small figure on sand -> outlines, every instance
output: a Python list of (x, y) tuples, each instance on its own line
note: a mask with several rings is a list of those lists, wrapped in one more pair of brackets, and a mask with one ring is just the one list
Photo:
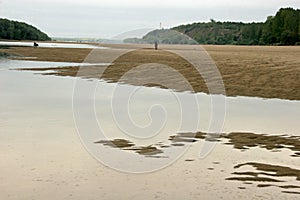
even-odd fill
[(35, 48), (39, 46), (37, 42), (34, 42), (33, 46), (35, 47)]
[(155, 41), (154, 46), (156, 51), (157, 49), (158, 51), (158, 41)]

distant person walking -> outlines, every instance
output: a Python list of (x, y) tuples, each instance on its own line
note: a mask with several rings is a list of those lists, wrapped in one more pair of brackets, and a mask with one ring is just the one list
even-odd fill
[(33, 46), (35, 47), (35, 48), (39, 46), (38, 43), (34, 42)]
[(158, 50), (158, 42), (156, 40), (154, 44), (155, 50)]

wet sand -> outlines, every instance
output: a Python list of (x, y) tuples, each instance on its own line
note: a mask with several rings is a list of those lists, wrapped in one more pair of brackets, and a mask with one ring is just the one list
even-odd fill
[[(300, 100), (300, 83), (299, 79), (300, 75), (300, 47), (286, 47), (236, 46), (203, 46), (208, 52), (217, 66), (222, 76), (227, 96), (248, 96), (268, 98), (275, 98), (295, 100)], [(114, 65), (110, 66), (102, 78), (115, 82), (127, 71), (140, 64), (158, 61), (172, 67), (183, 75), (189, 81), (195, 92), (208, 92), (205, 83), (197, 73), (193, 72), (192, 68), (188, 63), (178, 56), (167, 50), (181, 49), (188, 51), (193, 51), (193, 46), (176, 45), (172, 46), (168, 45), (161, 45), (161, 50), (157, 51), (150, 49), (151, 45), (127, 45), (102, 45), (110, 49), (101, 49), (97, 50), (98, 57), (94, 61), (97, 62), (106, 62), (116, 55), (123, 53), (125, 54), (114, 61)], [(74, 49), (52, 48), (36, 48), (14, 47), (10, 49), (1, 49), (0, 51), (26, 57), (25, 59), (44, 61), (75, 62), (82, 63), (92, 50), (90, 49)], [(63, 76), (81, 76), (93, 78), (98, 77), (99, 71), (91, 66), (81, 70), (81, 74), (77, 74), (79, 68), (75, 67), (48, 69), (56, 71), (48, 74)], [(161, 71), (156, 74), (169, 81), (171, 80), (175, 83), (182, 81), (174, 79)], [(173, 89), (184, 92), (185, 88), (178, 88), (179, 84), (174, 84)], [(139, 81), (125, 80), (130, 84), (139, 85)], [(88, 61), (93, 62), (93, 58)]]
[[(299, 179), (300, 163), (299, 159), (300, 153), (299, 133), (291, 132), (299, 129), (296, 123), (289, 124), (283, 120), (290, 117), (291, 113), (283, 112), (279, 115), (286, 124), (277, 123), (280, 128), (273, 136), (273, 132), (237, 132), (223, 133), (220, 137), (202, 132), (168, 132), (168, 140), (144, 145), (122, 137), (112, 137), (106, 140), (94, 140), (92, 144), (99, 148), (102, 146), (110, 151), (118, 152), (126, 152), (138, 157), (159, 161), (166, 159), (166, 153), (169, 149), (180, 148), (188, 146), (187, 152), (170, 166), (152, 173), (138, 174), (132, 174), (116, 171), (94, 159), (82, 145), (76, 131), (73, 119), (72, 106), (72, 93), (74, 85), (74, 76), (77, 72), (75, 67), (70, 66), (60, 67), (53, 65), (46, 67), (29, 67), (18, 70), (21, 66), (10, 69), (0, 68), (1, 72), (0, 97), (0, 125), (1, 129), (0, 136), (0, 199), (163, 199), (299, 199), (300, 187)], [(252, 48), (257, 50), (271, 47), (207, 47), (213, 56), (217, 56), (221, 65), (226, 62), (231, 63), (235, 60), (227, 60), (237, 54), (248, 58), (247, 50), (252, 57), (249, 62), (263, 50), (250, 52)], [(296, 74), (298, 69), (297, 58), (289, 51), (295, 47), (278, 47), (271, 52), (278, 51), (278, 55), (285, 55), (285, 57), (272, 58), (275, 63), (280, 59), (286, 60), (287, 66), (280, 68), (284, 78), (284, 73), (289, 70)], [(199, 159), (199, 151), (205, 141), (216, 142), (216, 146), (210, 154), (203, 159)], [(258, 130), (260, 124), (253, 123), (253, 118), (232, 115), (228, 117), (243, 127), (249, 128), (248, 124), (257, 125)], [(86, 66), (87, 70), (82, 81), (91, 82), (94, 74), (93, 69), (97, 71), (100, 66)], [(273, 130), (264, 115), (256, 115), (257, 120), (263, 126), (268, 127)], [(65, 57), (76, 62), (80, 60), (70, 52), (64, 52)], [(118, 73), (110, 72), (107, 76), (113, 82)], [(38, 52), (27, 52), (23, 49), (23, 54), (32, 57)], [(288, 99), (298, 99), (299, 94), (289, 94)], [(147, 48), (133, 53), (139, 54), (148, 51), (156, 54)], [(53, 49), (53, 58), (60, 55), (59, 50)], [(124, 44), (114, 51), (127, 51)], [(38, 59), (42, 59), (42, 54), (46, 57), (50, 49), (43, 51)], [(261, 113), (271, 113), (270, 109), (265, 106)], [(226, 126), (233, 129), (237, 125), (233, 123)], [(246, 104), (250, 110), (255, 110), (250, 104)], [(87, 50), (79, 49), (78, 55)], [(292, 77), (288, 81), (298, 83)], [(280, 78), (274, 84), (281, 85)], [(266, 66), (266, 70), (277, 70)], [(247, 74), (236, 73), (242, 77)], [(237, 109), (237, 113), (241, 113), (242, 109)], [(113, 135), (117, 129), (111, 129)], [(34, 73), (48, 74), (43, 76)], [(248, 67), (255, 66), (254, 62)], [(223, 73), (232, 73), (231, 70)], [(106, 124), (110, 129), (110, 123)]]
[[(196, 143), (203, 142), (203, 140), (208, 140), (217, 142), (221, 145), (231, 145), (242, 153), (246, 151), (251, 151), (251, 149), (265, 149), (271, 153), (280, 155), (284, 150), (289, 150), (291, 157), (300, 157), (300, 137), (283, 135), (277, 135), (277, 136), (249, 133), (234, 133), (215, 135), (199, 132), (195, 133), (180, 133), (169, 137), (170, 143), (162, 143), (154, 144), (143, 147), (136, 148), (134, 143), (130, 141), (122, 139), (116, 139), (109, 141), (106, 140), (94, 142), (97, 144), (101, 144), (113, 148), (117, 148), (123, 151), (133, 151), (143, 156), (156, 155), (151, 158), (167, 158), (164, 154), (164, 149), (179, 146), (189, 145), (192, 143)], [(247, 162), (232, 166), (233, 174), (224, 180), (231, 181), (240, 181), (244, 186), (239, 187), (239, 189), (246, 189), (248, 184), (255, 185), (259, 188), (276, 187), (283, 193), (292, 194), (300, 194), (300, 169), (298, 168), (294, 169), (283, 165), (276, 165), (254, 162)], [(195, 161), (195, 159), (186, 159), (183, 161), (191, 162)], [(219, 165), (220, 161), (215, 161), (214, 164)], [(211, 166), (208, 170), (215, 170)], [(294, 181), (289, 181), (294, 178)], [(241, 170), (245, 167), (244, 171)]]

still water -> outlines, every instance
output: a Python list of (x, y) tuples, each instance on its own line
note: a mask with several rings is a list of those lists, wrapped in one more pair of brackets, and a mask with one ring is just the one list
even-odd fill
[[(299, 194), (299, 165), (300, 147), (299, 143), (300, 129), (299, 123), (300, 109), (300, 101), (293, 101), (277, 99), (267, 99), (248, 97), (226, 97), (226, 110), (220, 131), (221, 137), (211, 138), (209, 143), (215, 143), (216, 147), (210, 153), (205, 160), (197, 161), (199, 154), (200, 144), (204, 145), (205, 136), (210, 129), (212, 115), (211, 111), (213, 106), (217, 107), (224, 105), (212, 104), (211, 96), (202, 93), (176, 92), (164, 89), (132, 86), (124, 84), (110, 83), (101, 80), (70, 77), (44, 76), (40, 71), (19, 71), (18, 68), (39, 68), (66, 66), (83, 66), (77, 63), (41, 62), (32, 61), (0, 60), (0, 148), (5, 150), (11, 155), (25, 154), (27, 163), (36, 162), (32, 159), (40, 153), (29, 150), (40, 144), (47, 145), (56, 145), (56, 149), (51, 149), (51, 154), (66, 161), (79, 148), (74, 141), (72, 134), (77, 130), (79, 137), (86, 148), (93, 156), (105, 165), (120, 171), (132, 172), (136, 171), (141, 172), (141, 167), (145, 172), (168, 166), (171, 160), (175, 160), (181, 156), (187, 157), (185, 161), (177, 163), (178, 171), (192, 165), (184, 163), (199, 163), (190, 168), (197, 172), (192, 177), (202, 177), (218, 167), (223, 170), (213, 172), (203, 184), (213, 182), (211, 187), (217, 190), (223, 188), (224, 184), (233, 186), (225, 194), (221, 193), (216, 195), (231, 197), (232, 193), (238, 194), (242, 197), (251, 196), (254, 191), (266, 198), (270, 193), (283, 194), (277, 198), (283, 199), (290, 195)], [(73, 145), (74, 149), (71, 153), (57, 152), (63, 149), (72, 148)], [(81, 89), (82, 95), (74, 96), (77, 89)], [(139, 131), (148, 128), (154, 124), (152, 131)], [(50, 150), (41, 146), (41, 152), (46, 153)], [(270, 190), (257, 190), (257, 188), (270, 188)], [(5, 180), (10, 180), (8, 176), (2, 175)], [(82, 152), (81, 157), (76, 159), (76, 163), (82, 159)], [(164, 174), (173, 172), (165, 169)], [(63, 166), (58, 165), (54, 167), (59, 169)], [(190, 145), (190, 151), (184, 154)], [(113, 176), (108, 171), (109, 179)], [(240, 193), (240, 188), (246, 192)], [(202, 195), (208, 195), (204, 190)], [(287, 176), (281, 172), (286, 171)], [(240, 186), (235, 188), (240, 181)]]
[[(44, 76), (37, 71), (32, 72), (28, 71), (18, 71), (17, 68), (39, 68), (90, 65), (86, 64), (55, 62), (45, 62), (27, 61), (9, 60), (1, 59), (0, 64), (1, 98), (2, 112), (13, 106), (22, 106), (24, 110), (29, 112), (40, 102), (49, 102), (49, 104), (43, 108), (45, 111), (58, 109), (55, 103), (56, 99), (64, 99), (63, 103), (72, 105), (73, 90), (76, 82), (80, 82), (83, 87), (94, 89), (95, 107), (96, 112), (111, 112), (111, 107), (112, 97), (125, 98), (128, 91), (136, 91), (132, 95), (128, 105), (131, 110), (132, 119), (137, 121), (142, 126), (146, 126), (149, 122), (150, 118), (147, 112), (152, 105), (160, 105), (166, 109), (165, 111), (170, 124), (164, 125), (170, 128), (177, 126), (182, 111), (179, 109), (184, 109), (184, 105), (179, 105), (179, 100), (185, 100), (187, 105), (186, 109), (194, 109), (190, 106), (197, 106), (199, 120), (198, 129), (193, 128), (189, 129), (189, 125), (182, 127), (178, 132), (202, 131), (207, 133), (209, 122), (211, 118), (211, 96), (203, 93), (194, 94), (187, 92), (174, 92), (170, 90), (155, 88), (131, 86), (131, 85), (112, 83), (91, 79), (90, 80), (73, 77), (68, 77)], [(226, 97), (226, 114), (222, 131), (226, 133), (233, 132), (252, 132), (266, 134), (285, 134), (289, 135), (300, 136), (300, 127), (298, 124), (300, 113), (300, 101), (295, 101), (276, 99), (266, 99), (251, 97)], [(194, 114), (186, 115), (188, 119), (186, 123), (193, 121)], [(107, 113), (101, 116), (102, 121), (110, 120)], [(127, 111), (120, 106), (118, 113)], [(59, 106), (59, 109), (69, 109), (69, 105), (64, 108)], [(81, 97), (83, 101), (87, 101), (88, 97)], [(27, 94), (19, 98), (14, 98), (22, 94)], [(117, 103), (114, 109), (119, 109)], [(37, 103), (36, 98), (41, 99)], [(23, 102), (31, 102), (29, 105)], [(97, 66), (102, 67), (100, 62)], [(17, 103), (12, 106), (12, 102)], [(64, 94), (60, 93), (63, 89)], [(103, 62), (102, 65), (107, 65)]]
[[(88, 44), (82, 44), (64, 43), (60, 43), (42, 42), (38, 42), (39, 47), (52, 48), (92, 48), (90, 49), (99, 48), (104, 48), (106, 47), (102, 47)], [(8, 41), (10, 42), (4, 41), (0, 41), (0, 45), (15, 46), (33, 46), (33, 42), (14, 42)]]

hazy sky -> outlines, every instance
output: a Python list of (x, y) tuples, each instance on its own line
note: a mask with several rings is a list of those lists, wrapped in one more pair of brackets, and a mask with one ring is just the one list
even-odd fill
[(0, 17), (14, 20), (23, 21), (31, 24), (46, 32), (50, 37), (87, 37), (110, 38), (121, 33), (137, 29), (148, 28), (159, 28), (160, 21), (165, 28), (187, 23), (208, 21), (211, 19), (222, 21), (241, 21), (245, 22), (260, 21), (264, 21), (270, 15), (274, 15), (279, 8), (286, 7), (300, 8), (300, 0), (176, 0), (80, 0), (0, 0)]

